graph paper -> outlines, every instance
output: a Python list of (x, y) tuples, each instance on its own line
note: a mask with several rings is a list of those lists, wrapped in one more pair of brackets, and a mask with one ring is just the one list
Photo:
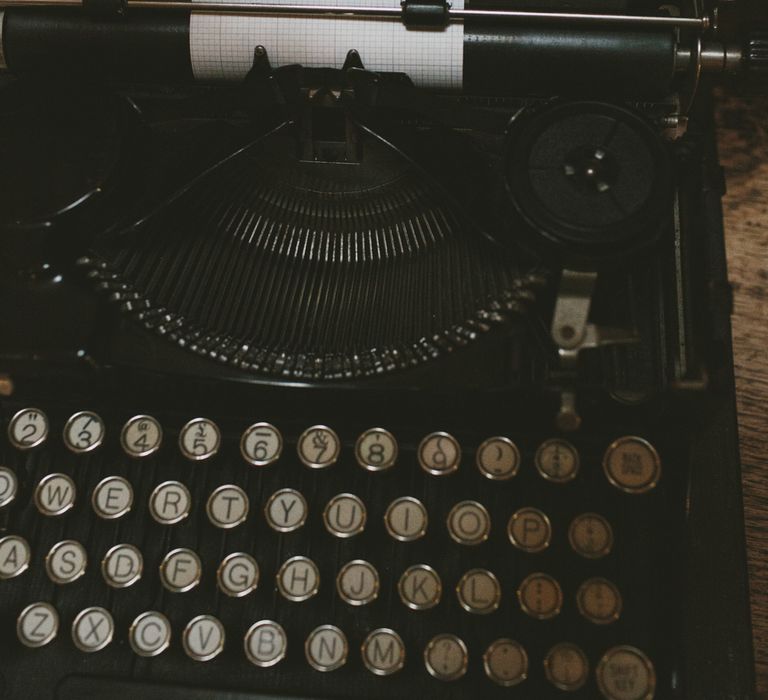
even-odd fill
[[(418, 86), (445, 89), (461, 89), (463, 68), (463, 24), (453, 23), (443, 30), (407, 29), (400, 21), (375, 18), (357, 19), (343, 19), (336, 17), (256, 16), (193, 14), (190, 21), (190, 48), (192, 67), (196, 78), (206, 80), (238, 80), (244, 78), (251, 66), (256, 45), (265, 46), (272, 67), (296, 63), (309, 67), (341, 68), (348, 51), (354, 48), (358, 51), (366, 69), (379, 72), (405, 72)], [(340, 6), (400, 6), (399, 0), (318, 0), (319, 3)], [(300, 4), (305, 0), (271, 0), (285, 5)], [(454, 1), (453, 9), (463, 9), (463, 0)]]

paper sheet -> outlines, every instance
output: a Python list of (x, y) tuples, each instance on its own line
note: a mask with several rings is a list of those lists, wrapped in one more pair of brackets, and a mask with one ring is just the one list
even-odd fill
[[(405, 72), (418, 86), (443, 89), (461, 89), (463, 68), (463, 23), (452, 23), (443, 30), (408, 29), (398, 20), (373, 18), (359, 19), (346, 19), (335, 17), (313, 17), (252, 15), (248, 16), (192, 14), (190, 22), (190, 52), (195, 78), (206, 80), (240, 80), (246, 75), (252, 64), (255, 46), (264, 45), (272, 67), (296, 63), (309, 67), (341, 68), (349, 49), (358, 50), (366, 70)], [(400, 7), (399, 0), (318, 0), (318, 4), (353, 6)], [(270, 0), (285, 5), (300, 4), (306, 0)], [(453, 9), (463, 9), (463, 0), (453, 2)]]

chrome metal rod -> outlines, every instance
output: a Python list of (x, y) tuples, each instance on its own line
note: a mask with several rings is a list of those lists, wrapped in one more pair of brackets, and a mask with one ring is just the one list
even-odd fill
[[(331, 6), (315, 4), (288, 5), (269, 3), (189, 1), (185, 0), (127, 0), (127, 8), (188, 11), (206, 14), (224, 14), (315, 15), (349, 18), (377, 17), (387, 19), (399, 19), (402, 15), (400, 7)], [(466, 9), (458, 10), (450, 9), (449, 20), (453, 22), (471, 19), (481, 19), (522, 22), (549, 23), (564, 23), (642, 27), (656, 27), (683, 28), (703, 31), (710, 27), (710, 18), (650, 16), (501, 10)], [(0, 8), (39, 6), (62, 7), (82, 7), (81, 0), (0, 0)]]

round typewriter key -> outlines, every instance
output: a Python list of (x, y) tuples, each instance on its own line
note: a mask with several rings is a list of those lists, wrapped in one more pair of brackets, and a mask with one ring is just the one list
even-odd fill
[(513, 545), (523, 551), (530, 553), (538, 553), (549, 547), (552, 531), (549, 519), (543, 512), (535, 508), (526, 507), (519, 510), (512, 515), (507, 528), (508, 536)]
[(59, 616), (56, 610), (50, 603), (38, 602), (29, 605), (23, 609), (18, 618), (16, 627), (18, 640), (28, 648), (37, 648), (47, 645), (57, 636), (59, 625)]
[(609, 523), (603, 516), (593, 513), (585, 513), (575, 517), (569, 528), (569, 541), (573, 550), (581, 556), (590, 559), (598, 559), (610, 553), (613, 545), (613, 532)]
[(172, 633), (170, 622), (164, 614), (156, 611), (148, 611), (140, 614), (134, 619), (129, 629), (129, 640), (132, 650), (138, 655), (144, 657), (152, 657), (157, 656), (163, 652), (169, 647)]
[(348, 644), (345, 635), (339, 628), (332, 625), (321, 625), (313, 630), (309, 635), (305, 643), (305, 653), (308, 663), (318, 671), (328, 672), (338, 669), (346, 663), (348, 651)]
[(75, 500), (76, 490), (73, 480), (65, 474), (56, 473), (45, 476), (38, 484), (34, 493), (34, 501), (38, 510), (42, 515), (51, 516), (61, 515), (73, 508)]
[(507, 480), (512, 478), (517, 474), (520, 462), (520, 455), (517, 446), (509, 439), (505, 437), (492, 437), (483, 442), (478, 448), (476, 455), (476, 464), (481, 474), (492, 480)]
[(344, 565), (339, 572), (336, 582), (338, 594), (345, 602), (353, 606), (361, 606), (371, 602), (377, 598), (379, 591), (379, 575), (374, 566), (363, 560), (353, 560)]
[(206, 509), (210, 522), (215, 526), (224, 529), (231, 529), (245, 521), (249, 508), (249, 499), (242, 489), (234, 485), (222, 485), (213, 491), (207, 502)]
[(75, 617), (72, 626), (72, 639), (77, 648), (88, 653), (96, 652), (106, 647), (112, 641), (114, 632), (114, 622), (110, 613), (102, 607), (91, 607), (83, 610)]
[(283, 563), (276, 577), (278, 588), (283, 596), (290, 601), (299, 602), (306, 600), (312, 597), (318, 592), (320, 581), (319, 571), (316, 565), (311, 559), (301, 556), (295, 556)]
[(522, 610), (532, 617), (542, 620), (552, 618), (559, 614), (562, 607), (562, 591), (557, 581), (549, 575), (542, 573), (534, 573), (525, 578), (518, 589), (517, 596)]
[(265, 507), (265, 516), (270, 527), (278, 532), (286, 533), (299, 529), (306, 521), (308, 510), (307, 502), (303, 495), (297, 490), (287, 488), (276, 491), (269, 499)]
[(101, 564), (102, 575), (106, 583), (113, 588), (125, 588), (130, 586), (140, 579), (143, 571), (143, 557), (140, 551), (135, 546), (128, 544), (118, 544), (108, 550)]
[(527, 679), (528, 667), (528, 656), (522, 645), (516, 641), (505, 638), (495, 640), (486, 650), (483, 656), (483, 664), (485, 672), (489, 679), (501, 686), (508, 687), (517, 685)]
[(353, 494), (343, 493), (332, 498), (326, 506), (323, 513), (323, 519), (327, 530), (333, 535), (340, 538), (348, 538), (360, 533), (364, 530), (367, 516), (365, 506), (361, 500)]
[(392, 434), (383, 428), (373, 428), (360, 435), (355, 446), (355, 454), (358, 464), (365, 469), (371, 471), (383, 471), (393, 466), (397, 460), (398, 452), (398, 443)]
[(578, 609), (585, 618), (595, 624), (605, 625), (614, 622), (619, 618), (622, 608), (622, 599), (618, 588), (611, 582), (603, 578), (596, 577), (584, 581), (579, 588), (576, 596)]
[(406, 496), (394, 500), (388, 507), (384, 517), (386, 529), (393, 538), (405, 542), (417, 540), (425, 535), (428, 522), (428, 515), (425, 506), (415, 498)]
[(98, 414), (88, 411), (81, 411), (71, 416), (66, 423), (63, 432), (64, 443), (69, 450), (76, 454), (86, 453), (96, 449), (102, 444), (105, 433), (105, 424)]
[(460, 638), (452, 634), (439, 634), (431, 639), (424, 651), (424, 660), (427, 671), (436, 679), (444, 681), (453, 681), (462, 677), (467, 672), (468, 658), (466, 645)]
[(607, 651), (598, 664), (596, 671), (596, 676), (599, 689), (606, 700), (650, 700), (654, 697), (656, 682), (655, 672), (652, 664), (646, 655), (636, 648), (629, 646), (616, 646)]
[(125, 478), (118, 476), (109, 476), (99, 482), (93, 492), (91, 501), (93, 509), (98, 516), (106, 520), (118, 519), (129, 512), (133, 503), (133, 490), (131, 485)]
[(182, 642), (185, 653), (193, 660), (204, 662), (211, 660), (220, 654), (224, 647), (225, 641), (225, 630), (223, 624), (215, 617), (211, 615), (199, 615), (191, 620), (184, 629), (182, 636)]
[(535, 455), (535, 464), (541, 476), (549, 481), (556, 483), (566, 483), (574, 479), (578, 474), (580, 463), (578, 451), (571, 443), (560, 439), (552, 439), (546, 441), (539, 446)]
[(609, 446), (604, 455), (603, 466), (606, 476), (612, 485), (626, 493), (635, 494), (645, 493), (653, 489), (658, 483), (661, 472), (661, 462), (658, 454), (654, 447), (643, 438), (628, 436), (617, 439)]
[(434, 607), (439, 603), (442, 592), (442, 584), (438, 573), (430, 566), (423, 564), (418, 564), (410, 567), (403, 573), (398, 583), (398, 592), (403, 603), (408, 607), (414, 610), (424, 610)]
[(490, 516), (486, 508), (476, 501), (464, 501), (455, 505), (448, 515), (447, 522), (449, 533), (453, 540), (460, 544), (467, 545), (477, 545), (487, 540), (490, 532)]
[(149, 504), (150, 513), (155, 521), (163, 525), (175, 524), (187, 517), (191, 507), (191, 494), (185, 485), (177, 481), (167, 481), (157, 486), (150, 495)]
[(371, 632), (364, 641), (361, 648), (362, 658), (366, 668), (374, 674), (380, 676), (390, 675), (402, 669), (405, 661), (405, 646), (401, 638), (394, 630), (386, 628), (379, 628)]
[(259, 568), (257, 562), (251, 555), (241, 552), (236, 552), (225, 557), (217, 570), (217, 580), (219, 589), (227, 595), (233, 597), (243, 597), (257, 589), (259, 578)]
[(316, 469), (329, 467), (337, 461), (340, 451), (340, 442), (338, 436), (330, 427), (318, 425), (305, 430), (298, 439), (297, 448), (299, 459), (308, 467)]
[(221, 439), (219, 428), (214, 422), (204, 418), (197, 418), (189, 421), (181, 430), (179, 437), (179, 446), (182, 453), (186, 458), (195, 461), (207, 460), (215, 455), (219, 450)]
[(468, 612), (476, 614), (487, 614), (495, 611), (499, 606), (501, 598), (501, 587), (497, 578), (492, 572), (484, 569), (472, 569), (463, 575), (456, 587), (456, 591), (460, 605)]
[(245, 430), (241, 438), (240, 447), (241, 455), (247, 463), (260, 467), (266, 466), (276, 461), (281, 455), (283, 444), (281, 433), (271, 424), (264, 422), (260, 422), (252, 425)]
[(435, 432), (425, 437), (421, 442), (417, 451), (419, 463), (424, 471), (434, 475), (443, 475), (452, 473), (458, 469), (461, 457), (461, 449), (455, 438), (445, 432)]
[(287, 636), (282, 626), (276, 622), (269, 620), (263, 620), (252, 625), (246, 634), (244, 642), (245, 653), (250, 662), (259, 667), (264, 668), (274, 666), (284, 658), (287, 650)]
[(0, 538), (0, 580), (12, 578), (21, 574), (28, 568), (31, 556), (31, 552), (28, 542), (21, 536), (10, 535)]
[(144, 458), (158, 451), (162, 442), (163, 433), (160, 423), (150, 415), (138, 415), (128, 420), (123, 427), (121, 433), (121, 444), (124, 451), (129, 457)]
[(53, 545), (47, 555), (45, 561), (45, 566), (48, 577), (56, 584), (67, 584), (77, 580), (85, 573), (88, 557), (85, 549), (80, 542), (72, 540), (64, 540)]
[(8, 434), (11, 444), (19, 450), (29, 450), (42, 444), (47, 438), (49, 427), (47, 416), (37, 408), (26, 408), (17, 412), (12, 418), (8, 427)]
[(0, 509), (12, 503), (15, 498), (18, 491), (18, 480), (14, 471), (6, 467), (0, 467)]
[(200, 559), (194, 551), (184, 548), (177, 548), (166, 555), (160, 564), (160, 578), (165, 588), (172, 592), (186, 592), (197, 586), (200, 580), (202, 569)]
[(575, 691), (582, 687), (587, 681), (589, 674), (589, 663), (585, 654), (577, 645), (569, 643), (559, 643), (550, 650), (544, 660), (544, 665), (546, 677), (556, 688), (566, 691)]

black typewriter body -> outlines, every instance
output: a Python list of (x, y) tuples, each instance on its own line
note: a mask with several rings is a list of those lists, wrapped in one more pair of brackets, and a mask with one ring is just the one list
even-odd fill
[[(371, 79), (354, 55), (344, 70), (271, 69), (258, 53), (246, 82), (233, 86), (52, 84), (39, 76), (5, 80), (0, 89), (0, 142), (4, 158), (0, 266), (2, 471), (8, 501), (0, 508), (0, 546), (7, 537), (0, 556), (0, 696), (11, 698), (599, 698), (751, 698), (752, 666), (720, 198), (723, 192), (707, 87), (697, 97), (684, 138), (670, 139), (665, 101), (577, 97), (425, 96), (401, 76)], [(618, 340), (574, 354), (557, 351), (549, 325), (565, 297), (582, 309), (586, 285), (590, 324), (614, 331)], [(167, 618), (169, 642), (142, 655), (133, 638), (140, 614), (152, 611)], [(287, 532), (268, 515), (276, 493), (289, 488), (302, 495), (306, 518)], [(160, 522), (156, 489), (169, 481), (187, 487), (187, 517)], [(251, 556), (259, 571), (246, 591), (226, 591), (222, 563), (237, 554)], [(251, 656), (274, 648), (272, 633), (247, 653), (248, 630), (263, 620), (282, 627), (284, 656), (258, 665)], [(310, 559), (319, 581), (301, 601), (281, 575), (294, 556)], [(415, 535), (400, 535), (389, 507), (404, 496), (419, 502), (427, 520)], [(361, 561), (376, 571), (374, 590), (361, 602), (340, 581), (345, 565)], [(110, 476), (130, 485), (132, 501), (112, 517), (95, 492)], [(247, 502), (241, 519), (223, 524), (210, 500), (222, 485)], [(175, 570), (199, 567), (187, 590), (174, 590), (167, 557), (178, 549), (198, 556)], [(110, 551), (129, 544), (141, 559), (127, 580), (110, 567)], [(402, 582), (409, 567), (426, 565), (437, 573), (440, 590), (430, 598), (423, 582)], [(57, 545), (78, 542), (88, 562), (67, 582), (76, 555), (55, 562)], [(359, 526), (345, 532), (336, 498), (352, 494), (345, 514)], [(480, 595), (468, 575), (478, 571), (498, 587)], [(403, 657), (384, 635), (376, 652), (373, 631), (398, 634)], [(22, 612), (36, 602), (56, 610), (56, 632), (40, 609)], [(310, 637), (325, 624), (342, 632), (319, 640)]]

